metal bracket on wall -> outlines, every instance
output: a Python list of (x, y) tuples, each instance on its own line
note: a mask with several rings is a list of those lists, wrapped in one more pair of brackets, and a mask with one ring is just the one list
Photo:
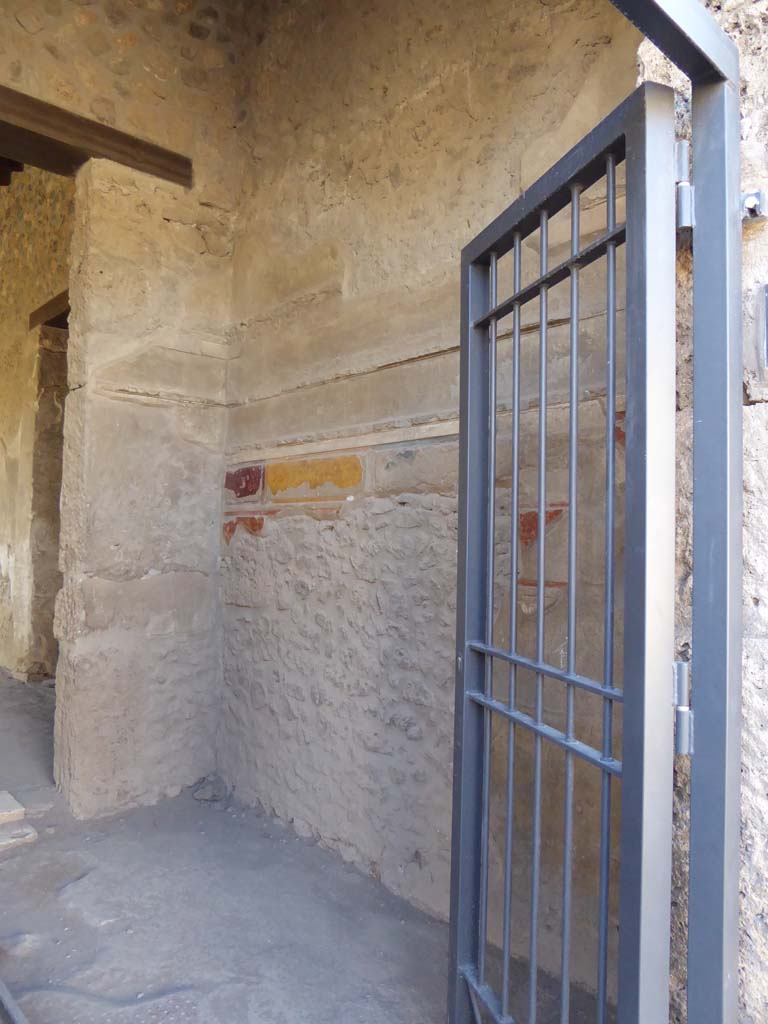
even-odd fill
[(758, 189), (743, 193), (741, 197), (741, 206), (742, 220), (746, 221), (763, 220), (768, 219), (768, 198), (763, 190)]

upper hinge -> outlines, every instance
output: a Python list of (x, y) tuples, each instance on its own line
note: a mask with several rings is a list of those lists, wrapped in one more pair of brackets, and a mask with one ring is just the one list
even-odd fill
[(691, 228), (695, 227), (695, 190), (690, 181), (690, 145), (688, 140), (677, 140), (675, 144), (676, 213), (677, 229)]
[(694, 752), (694, 712), (690, 705), (689, 674), (689, 662), (678, 661), (673, 663), (673, 677), (675, 720), (675, 754), (682, 756), (691, 756)]

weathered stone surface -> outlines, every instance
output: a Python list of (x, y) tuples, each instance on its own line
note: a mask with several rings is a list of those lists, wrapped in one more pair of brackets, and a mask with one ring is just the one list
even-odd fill
[(23, 820), (25, 816), (25, 809), (7, 790), (0, 792), (0, 826), (6, 825)]
[(116, 579), (129, 579), (171, 569), (215, 573), (218, 524), (216, 512), (220, 498), (221, 456), (179, 436), (176, 405), (155, 405), (87, 395), (85, 438), (87, 456), (81, 481), (65, 477), (64, 494), (66, 502), (79, 508), (78, 523), (71, 528), (69, 516), (65, 517), (62, 542), (64, 569)]
[(372, 490), (381, 495), (397, 495), (405, 493), (435, 493), (448, 495), (456, 493), (458, 482), (458, 451), (456, 441), (446, 443), (418, 444), (408, 447), (390, 447), (381, 449), (373, 453), (371, 461)]
[(217, 619), (218, 594), (216, 581), (199, 571), (159, 572), (155, 570), (135, 579), (118, 580), (87, 576), (82, 578), (78, 585), (68, 584), (60, 591), (57, 603), (57, 635), (62, 639), (72, 640), (79, 636), (111, 629), (131, 630), (148, 637), (175, 636), (183, 637), (189, 634), (207, 632)]
[(27, 845), (36, 841), (39, 836), (35, 828), (28, 824), (14, 823), (12, 824), (0, 825), (0, 854), (9, 852), (21, 846)]
[(214, 631), (153, 636), (117, 624), (112, 628), (62, 642), (58, 669), (55, 747), (55, 774), (75, 814), (84, 818), (174, 795), (215, 769), (214, 740), (216, 729), (216, 685), (220, 669), (218, 634)]
[(765, 542), (768, 535), (768, 459), (765, 452), (765, 441), (768, 436), (768, 405), (761, 403), (744, 408), (745, 443), (744, 482), (744, 568), (745, 572), (742, 767), (742, 877), (741, 988), (746, 1021), (757, 1024), (768, 1012), (768, 979), (764, 967), (768, 959), (768, 933), (764, 920), (766, 864), (768, 860), (768, 789), (765, 782), (768, 750), (768, 555)]
[(297, 515), (265, 524), (259, 539), (238, 531), (232, 540), (225, 578), (225, 683), (220, 769), (242, 799), (258, 800), (380, 877), (426, 907), (442, 906), (447, 889), (451, 775), (445, 768), (450, 755), (456, 526), (454, 501), (425, 495), (408, 504), (376, 499), (354, 504), (346, 517), (332, 524)]
[(28, 332), (28, 314), (63, 290), (67, 284), (69, 246), (72, 233), (73, 183), (30, 168), (13, 176), (11, 186), (0, 188), (0, 250), (6, 270), (0, 277), (0, 664), (24, 679), (50, 676), (55, 670), (55, 645), (52, 630), (52, 597), (58, 587), (56, 550), (58, 545), (58, 488), (60, 479), (61, 425), (66, 356), (53, 354), (41, 340), (39, 331)]
[(176, 793), (213, 770), (221, 665), (217, 575), (225, 425), (225, 355), (230, 327), (224, 261), (208, 255), (199, 227), (217, 221), (197, 197), (104, 161), (94, 161), (79, 173), (72, 287), (71, 376), (78, 386), (68, 400), (63, 491), (62, 564), (65, 582), (56, 607), (61, 656), (57, 675), (56, 776), (76, 813), (87, 816)]

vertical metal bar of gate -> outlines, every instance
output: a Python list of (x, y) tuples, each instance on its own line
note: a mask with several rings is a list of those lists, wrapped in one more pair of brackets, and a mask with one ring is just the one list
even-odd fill
[(696, 721), (696, 750), (691, 767), (691, 815), (688, 984), (688, 1016), (696, 1024), (736, 1024), (738, 1013), (739, 888), (740, 864), (742, 520), (742, 372), (740, 250), (741, 245), (739, 80), (693, 84), (693, 171), (698, 213), (694, 236), (694, 385), (693, 580), (693, 687)]
[[(528, 1024), (537, 1020), (539, 854), (542, 798), (541, 749), (546, 741), (599, 770), (603, 779), (597, 1021), (605, 1019), (610, 827), (610, 778), (622, 781), (621, 862), (619, 889), (619, 1024), (664, 1024), (667, 1012), (672, 812), (672, 707), (670, 681), (674, 614), (674, 509), (675, 257), (673, 95), (667, 88), (646, 84), (635, 93), (471, 243), (462, 254), (460, 510), (450, 1000), (451, 1024), (516, 1023), (508, 1013), (508, 982), (510, 864), (504, 865), (503, 992), (495, 992), (487, 977), (489, 738), (492, 719), (509, 724), (509, 766), (515, 726), (533, 732), (534, 762)], [(606, 258), (609, 311), (607, 327), (605, 678), (599, 682), (576, 674), (571, 656), (566, 670), (546, 664), (543, 637), (546, 496), (547, 290), (571, 276), (571, 310), (578, 311), (578, 268)], [(515, 628), (506, 651), (493, 646), (495, 462), (496, 323), (512, 313), (514, 359), (519, 360), (519, 308), (538, 296), (540, 302), (538, 562), (536, 656), (528, 660), (515, 648)], [(627, 341), (625, 610), (623, 690), (613, 686), (613, 462), (616, 269), (614, 248), (627, 241)], [(572, 225), (571, 254), (565, 263), (549, 268), (546, 251), (548, 220), (602, 177), (608, 182), (608, 218), (604, 235), (583, 248)], [(595, 749), (573, 736), (572, 710), (564, 733), (545, 723), (542, 711), (543, 678), (563, 683), (569, 707), (574, 686), (603, 698), (603, 748)], [(539, 228), (542, 253), (538, 280), (522, 288), (519, 279), (520, 240)], [(514, 672), (518, 666), (533, 672), (536, 682), (533, 716), (515, 706)], [(615, 165), (627, 156), (627, 225), (615, 224)], [(516, 257), (513, 295), (498, 301), (496, 262), (512, 249)], [(511, 670), (508, 703), (497, 700), (491, 686), (494, 658)], [(623, 704), (623, 756), (619, 762), (612, 752), (612, 716), (616, 704)], [(569, 526), (569, 624), (574, 624), (575, 524)], [(513, 453), (519, 450), (519, 366), (513, 366)], [(570, 832), (566, 826), (563, 883), (564, 909), (570, 907)], [(506, 856), (513, 850), (512, 772), (508, 769)], [(564, 967), (559, 1019), (569, 1021), (569, 973)], [(572, 406), (569, 451), (577, 448), (577, 409)], [(564, 964), (571, 945), (565, 913), (561, 946)], [(577, 469), (571, 461), (568, 493), (575, 499)], [(570, 394), (578, 396), (578, 368), (572, 362)], [(513, 467), (513, 505), (517, 511), (517, 461)]]
[(673, 725), (671, 675), (674, 639), (675, 387), (675, 241), (674, 160), (674, 131), (670, 108), (672, 93), (654, 91), (648, 96), (647, 116), (627, 150), (627, 376), (625, 542), (624, 684), (619, 977), (619, 1024), (667, 1024), (670, 918)]
[[(460, 546), (457, 579), (457, 632), (456, 677), (462, 691), (455, 716), (451, 900), (452, 914), (461, 913), (461, 927), (452, 927), (450, 958), (453, 964), (479, 963), (481, 848), (475, 837), (481, 835), (483, 817), (482, 808), (483, 720), (486, 710), (479, 705), (463, 699), (464, 690), (481, 690), (484, 685), (485, 660), (475, 652), (465, 651), (464, 637), (484, 635), (488, 529), (485, 505), (489, 478), (486, 434), (489, 418), (489, 347), (483, 343), (486, 331), (470, 326), (489, 306), (490, 265), (467, 261), (462, 263), (461, 296), (462, 342), (460, 360), (460, 402), (466, 426), (460, 437), (459, 469), (462, 491), (459, 513)], [(473, 1013), (469, 988), (455, 970), (449, 976), (449, 1001), (454, 1022), (471, 1022)]]

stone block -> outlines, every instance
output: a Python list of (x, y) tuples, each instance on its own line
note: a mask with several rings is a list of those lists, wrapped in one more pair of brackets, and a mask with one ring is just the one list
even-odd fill
[(137, 578), (171, 567), (176, 571), (215, 571), (217, 555), (223, 455), (196, 442), (192, 436), (191, 424), (198, 415), (207, 429), (208, 411), (191, 406), (155, 405), (90, 395), (82, 399), (84, 418), (80, 451), (76, 456), (81, 472), (72, 478), (64, 468), (64, 525), (65, 564), (81, 571), (111, 578)]
[(0, 854), (9, 852), (19, 847), (33, 843), (37, 840), (38, 834), (35, 828), (27, 824), (11, 823), (13, 824), (0, 825)]
[(25, 809), (7, 790), (0, 792), (0, 826), (23, 820), (25, 816)]
[(55, 775), (74, 813), (80, 817), (92, 817), (139, 804), (148, 804), (173, 795), (215, 771), (214, 739), (218, 714), (217, 705), (221, 667), (219, 637), (213, 622), (208, 633), (149, 637), (134, 629), (114, 628), (62, 642), (57, 677), (57, 696), (55, 730)]
[(93, 382), (99, 391), (119, 394), (145, 396), (162, 399), (179, 399), (223, 403), (225, 399), (225, 375), (226, 369), (224, 361), (193, 353), (180, 351), (159, 344), (141, 353), (102, 366), (94, 373)]
[[(243, 349), (231, 377), (231, 400), (248, 401), (268, 397), (305, 385), (312, 385), (349, 375), (370, 373), (381, 367), (455, 348), (458, 343), (458, 289), (452, 276), (443, 269), (421, 281), (418, 290), (383, 290), (359, 296), (342, 295), (336, 287), (266, 309), (253, 310), (251, 293), (241, 296), (251, 313), (243, 328)], [(439, 394), (426, 390), (421, 400), (429, 402)], [(311, 308), (311, 323), (307, 321), (307, 310)], [(291, 266), (297, 265), (294, 253)]]
[[(290, 440), (305, 441), (320, 438), (359, 434), (386, 427), (401, 427), (410, 423), (455, 417), (458, 409), (458, 352), (450, 351), (429, 359), (384, 367), (372, 373), (329, 382), (297, 394), (282, 394), (253, 404), (233, 406), (230, 417), (229, 450), (235, 459), (238, 449), (252, 446), (255, 437), (265, 446)], [(425, 395), (433, 398), (425, 405)], [(237, 371), (233, 368), (231, 372), (233, 379)]]
[(56, 632), (60, 639), (72, 639), (81, 635), (113, 629), (130, 630), (147, 637), (182, 636), (207, 632), (216, 618), (217, 594), (216, 579), (199, 572), (151, 572), (138, 579), (115, 580), (89, 576), (77, 582), (68, 581), (57, 597)]

